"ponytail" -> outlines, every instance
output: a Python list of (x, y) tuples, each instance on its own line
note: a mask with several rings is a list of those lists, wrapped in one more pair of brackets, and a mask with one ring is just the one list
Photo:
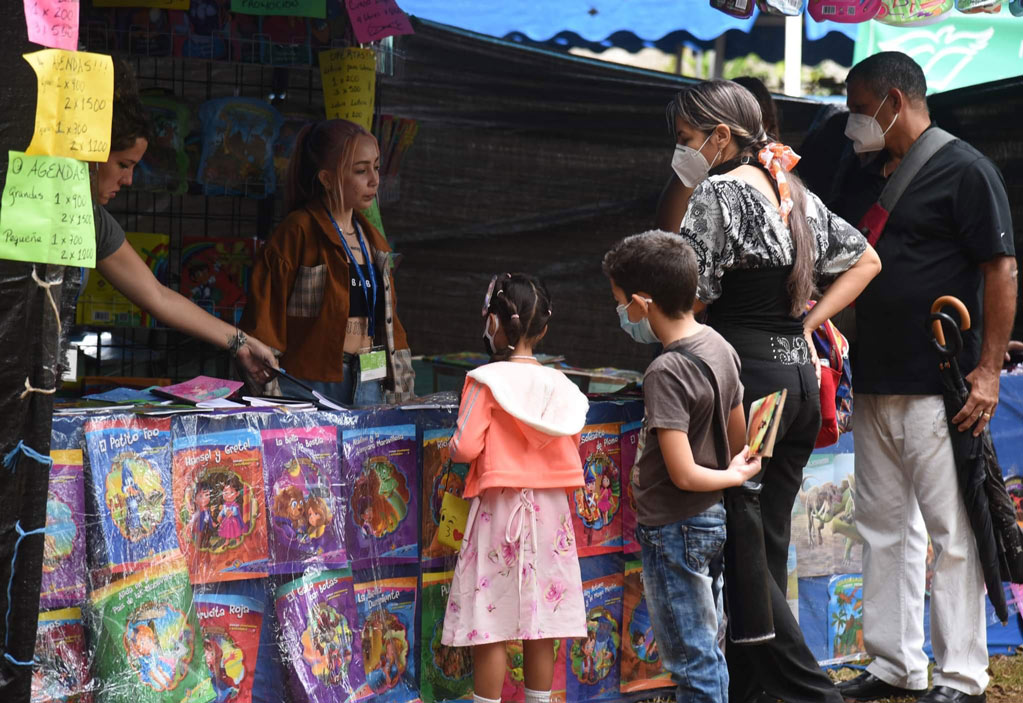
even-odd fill
[[(541, 336), (552, 315), (551, 297), (546, 287), (541, 280), (528, 274), (517, 273), (505, 275), (500, 281), (490, 303), (489, 312), (496, 315), (510, 347), (516, 347), (522, 339), (533, 340)], [(511, 353), (510, 349), (498, 350), (494, 355), (495, 360), (507, 360)]]

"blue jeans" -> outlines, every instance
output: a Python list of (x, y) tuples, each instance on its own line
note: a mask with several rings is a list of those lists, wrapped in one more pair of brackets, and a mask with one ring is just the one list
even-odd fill
[[(382, 379), (364, 382), (359, 380), (360, 368), (358, 355), (344, 353), (344, 379), (340, 382), (328, 382), (300, 379), (327, 398), (347, 407), (363, 408), (383, 404), (383, 392)], [(308, 392), (284, 378), (279, 378), (279, 386), (283, 397), (310, 399), (314, 399)]]
[(728, 703), (728, 672), (724, 656), (718, 645), (719, 625), (722, 619), (722, 552), (726, 537), (725, 508), (719, 503), (702, 513), (667, 525), (654, 527), (637, 524), (636, 535), (641, 546), (644, 589), (654, 634), (665, 670), (669, 672), (676, 687), (676, 703)]

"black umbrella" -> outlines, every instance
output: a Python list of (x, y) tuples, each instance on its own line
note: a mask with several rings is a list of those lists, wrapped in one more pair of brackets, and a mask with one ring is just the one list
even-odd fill
[[(1002, 582), (1023, 583), (1023, 534), (1016, 522), (1015, 507), (1006, 489), (988, 427), (976, 438), (971, 431), (960, 432), (951, 420), (963, 407), (969, 394), (965, 379), (956, 360), (962, 348), (961, 330), (968, 330), (970, 326), (969, 314), (962, 302), (951, 296), (944, 296), (934, 301), (928, 321), (940, 359), (939, 369), (943, 385), (943, 397), (960, 489), (975, 537), (989, 600), (1003, 625), (1009, 619)], [(946, 306), (954, 307), (959, 316), (960, 324), (941, 310)]]

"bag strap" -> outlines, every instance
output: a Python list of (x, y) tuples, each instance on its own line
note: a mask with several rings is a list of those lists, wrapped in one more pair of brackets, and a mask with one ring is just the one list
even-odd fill
[(891, 213), (907, 188), (923, 167), (937, 152), (950, 142), (957, 140), (955, 136), (937, 127), (933, 127), (926, 130), (911, 146), (908, 152), (888, 180), (878, 200), (878, 204), (887, 212)]
[(717, 381), (708, 364), (700, 357), (685, 349), (680, 349), (676, 348), (665, 350), (681, 355), (697, 367), (710, 384), (714, 394), (714, 412), (712, 412), (712, 424), (716, 441), (719, 445), (719, 447), (723, 446), (726, 450), (725, 454), (726, 458), (731, 458), (731, 452), (728, 443), (726, 433), (717, 420), (716, 411), (720, 404), (719, 400), (720, 396)]

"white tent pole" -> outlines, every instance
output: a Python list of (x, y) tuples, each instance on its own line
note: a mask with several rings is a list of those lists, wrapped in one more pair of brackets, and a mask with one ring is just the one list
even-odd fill
[(784, 68), (784, 77), (783, 90), (785, 94), (792, 96), (801, 96), (802, 39), (803, 31), (803, 21), (802, 14), (785, 17)]

